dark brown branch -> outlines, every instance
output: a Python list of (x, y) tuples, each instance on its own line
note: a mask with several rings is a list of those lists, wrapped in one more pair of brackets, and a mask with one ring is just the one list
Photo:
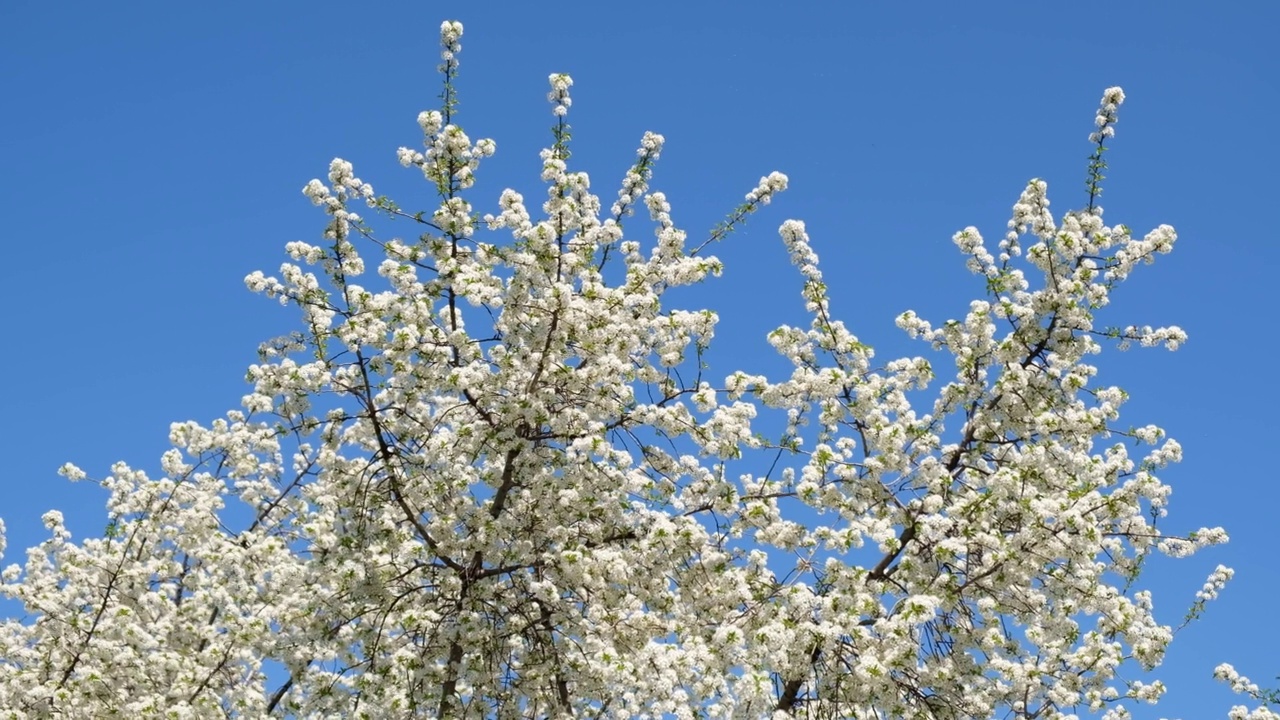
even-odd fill
[[(775, 710), (792, 713), (799, 701), (799, 693), (807, 679), (798, 677), (785, 682)], [(821, 645), (816, 642), (810, 654), (810, 666), (816, 664), (821, 655)]]

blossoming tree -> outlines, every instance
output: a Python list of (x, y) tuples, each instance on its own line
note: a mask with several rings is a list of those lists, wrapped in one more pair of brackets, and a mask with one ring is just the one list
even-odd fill
[[(1124, 718), (1126, 702), (1157, 700), (1165, 687), (1120, 672), (1158, 666), (1173, 633), (1134, 584), (1150, 552), (1181, 556), (1227, 539), (1221, 528), (1169, 534), (1161, 526), (1169, 491), (1156, 474), (1182, 452), (1158, 427), (1118, 424), (1124, 391), (1098, 383), (1091, 358), (1109, 344), (1177, 347), (1186, 337), (1177, 327), (1095, 327), (1094, 315), (1131, 271), (1173, 248), (1174, 229), (1163, 225), (1142, 237), (1104, 221), (1098, 203), (1104, 155), (1124, 93), (1108, 88), (1098, 112), (1085, 208), (1052, 218), (1044, 181), (1029, 182), (994, 253), (974, 227), (954, 236), (983, 290), (959, 319), (935, 325), (907, 311), (897, 325), (950, 359), (905, 358), (882, 363), (832, 313), (818, 258), (800, 221), (780, 226), (810, 321), (767, 334), (792, 373), (781, 379), (705, 367), (717, 314), (669, 307), (665, 293), (719, 275), (722, 263), (707, 250), (788, 185), (779, 172), (764, 178), (722, 225), (695, 244), (672, 222), (666, 197), (649, 186), (664, 138), (646, 133), (616, 200), (606, 207), (569, 162), (570, 77), (551, 75), (554, 143), (541, 154), (547, 193), (536, 218), (519, 192), (503, 191), (494, 214), (480, 216), (467, 193), (495, 142), (470, 139), (455, 118), (460, 23), (443, 24), (443, 106), (419, 115), (426, 150), (400, 149), (401, 164), (420, 170), (441, 201), (420, 213), (381, 197), (340, 158), (303, 192), (329, 216), (321, 244), (293, 243), (277, 278), (254, 272), (247, 286), (302, 311), (301, 331), (263, 345), (241, 408), (210, 424), (175, 423), (159, 479), (120, 463), (105, 480), (111, 522), (104, 537), (73, 541), (57, 511), (43, 518), (52, 536), (4, 573), (2, 591), (29, 611), (0, 632), (0, 716), (9, 718), (542, 717), (1067, 718), (1086, 711)], [(412, 238), (387, 238), (356, 212), (360, 206), (412, 228)], [(1220, 566), (1193, 604), (1194, 619), (1232, 574)], [(1217, 675), (1263, 701), (1267, 696), (1224, 665)], [(657, 238), (642, 243), (632, 211), (646, 213)], [(764, 433), (756, 416), (777, 414), (779, 432)], [(1276, 718), (1264, 707), (1234, 717)], [(1149, 448), (1131, 458), (1126, 440)]]

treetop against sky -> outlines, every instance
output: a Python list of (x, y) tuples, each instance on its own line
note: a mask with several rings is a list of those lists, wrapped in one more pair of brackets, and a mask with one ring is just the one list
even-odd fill
[[(1223, 351), (1247, 335), (1239, 325), (1274, 248), (1251, 243), (1217, 193), (1248, 199), (1267, 184), (1236, 151), (1276, 89), (1262, 77), (1241, 92), (1257, 51), (1249, 26), (1186, 16), (1110, 16), (1117, 27), (1146, 23), (1127, 45), (1071, 35), (1106, 63), (1058, 62), (1049, 52), (1013, 67), (982, 36), (1008, 37), (1006, 19), (954, 15), (776, 19), (747, 11), (712, 22), (693, 9), (663, 36), (697, 51), (650, 58), (646, 93), (626, 79), (627, 57), (600, 51), (650, 37), (615, 17), (567, 16), (560, 27), (581, 43), (539, 43), (524, 12), (467, 21), (468, 54), (460, 71), (461, 23), (440, 26), (441, 61), (387, 43), (355, 43), (367, 61), (306, 69), (288, 58), (309, 42), (308, 22), (268, 10), (250, 27), (216, 14), (129, 16), (68, 18), (46, 46), (50, 17), (26, 7), (13, 20), (24, 72), (5, 78), (10, 96), (32, 100), (6, 150), (27, 181), (16, 234), (60, 237), (61, 282), (42, 315), (13, 319), (23, 338), (75, 325), (81, 353), (47, 359), (48, 383), (15, 387), (14, 477), (46, 477), (49, 467), (102, 484), (22, 483), (6, 511), (11, 615), (0, 677), (1, 708), (20, 716), (175, 713), (182, 717), (591, 715), (1040, 717), (1202, 715), (1271, 698), (1223, 661), (1265, 678), (1275, 665), (1252, 642), (1275, 570), (1262, 559), (1264, 494), (1220, 447), (1257, 445), (1271, 419), (1220, 384), (1187, 381), (1221, 376)], [(1184, 154), (1192, 98), (1212, 97), (1241, 129)], [(1203, 39), (1232, 28), (1233, 40), (1151, 60), (1160, 38), (1194, 30)], [(304, 191), (326, 224), (282, 201), (334, 152), (340, 154)], [(81, 159), (57, 133), (94, 139), (95, 173), (65, 173)], [(63, 113), (53, 87), (80, 78), (83, 113)], [(48, 246), (19, 245), (13, 267), (48, 267)], [(227, 282), (246, 275), (249, 287), (292, 308), (275, 314)], [(47, 274), (21, 273), (6, 285), (19, 297)], [(1220, 280), (1227, 252), (1256, 259)], [(373, 16), (349, 24), (349, 37), (375, 37)], [(110, 189), (65, 202), (87, 177)], [(528, 89), (550, 82), (544, 122)], [(964, 54), (938, 50), (957, 35), (972, 38)], [(1201, 478), (1239, 477), (1239, 496)], [(841, 25), (860, 42), (806, 30)], [(123, 78), (99, 98), (96, 72)], [(1192, 94), (1204, 74), (1219, 80), (1216, 93)], [(178, 44), (163, 23), (192, 23)], [(1099, 107), (1085, 146), (1088, 101)], [(852, 73), (872, 60), (893, 71)], [(792, 47), (784, 62), (759, 49)]]

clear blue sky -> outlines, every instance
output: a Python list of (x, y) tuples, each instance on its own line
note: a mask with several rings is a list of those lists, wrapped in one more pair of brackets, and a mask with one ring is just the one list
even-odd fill
[(1224, 524), (1234, 541), (1189, 561), (1154, 563), (1152, 580), (1164, 619), (1176, 623), (1207, 573), (1220, 561), (1239, 571), (1206, 619), (1178, 636), (1162, 675), (1172, 688), (1159, 714), (1187, 719), (1220, 716), (1233, 700), (1209, 675), (1223, 659), (1260, 682), (1280, 673), (1275, 510), (1280, 500), (1272, 454), (1280, 444), (1275, 373), (1276, 277), (1280, 256), (1270, 217), (1278, 197), (1280, 58), (1272, 43), (1280, 6), (1270, 3), (823, 3), (724, 2), (565, 3), (188, 3), (7, 0), (0, 12), (0, 84), (6, 252), (0, 275), (4, 322), (0, 513), (10, 529), (6, 565), (44, 536), (37, 518), (48, 508), (63, 509), (77, 532), (101, 533), (100, 493), (92, 484), (70, 485), (53, 471), (68, 460), (101, 478), (117, 458), (154, 470), (172, 420), (209, 420), (236, 406), (259, 341), (293, 328), (294, 313), (244, 290), (242, 278), (254, 269), (276, 272), (287, 240), (316, 240), (325, 220), (298, 192), (337, 155), (406, 208), (430, 209), (431, 192), (395, 162), (395, 147), (418, 144), (417, 112), (435, 106), (438, 26), (447, 17), (464, 21), (460, 121), (473, 137), (495, 137), (499, 154), (481, 169), (490, 212), (503, 185), (539, 194), (537, 150), (548, 142), (547, 74), (566, 71), (574, 76), (575, 155), (608, 199), (646, 128), (667, 135), (655, 185), (669, 194), (676, 222), (695, 232), (712, 226), (769, 170), (788, 172), (792, 188), (718, 251), (728, 270), (707, 297), (721, 312), (720, 353), (749, 367), (771, 355), (763, 334), (779, 322), (801, 322), (797, 279), (774, 231), (787, 216), (805, 219), (833, 288), (835, 311), (884, 358), (928, 351), (903, 339), (891, 319), (908, 307), (935, 321), (961, 315), (982, 289), (948, 239), (970, 223), (997, 239), (1020, 189), (1033, 176), (1047, 179), (1056, 214), (1082, 204), (1091, 117), (1104, 87), (1126, 89), (1103, 202), (1109, 219), (1144, 231), (1164, 221), (1180, 230), (1178, 248), (1121, 288), (1113, 321), (1182, 325), (1192, 336), (1184, 350), (1103, 354), (1103, 377), (1132, 393), (1123, 421), (1162, 424), (1184, 445), (1187, 460), (1164, 475), (1175, 488), (1170, 529)]

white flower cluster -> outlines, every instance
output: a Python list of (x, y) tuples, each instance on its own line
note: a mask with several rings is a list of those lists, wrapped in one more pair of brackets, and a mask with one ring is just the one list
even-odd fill
[(549, 75), (549, 82), (552, 88), (547, 97), (554, 107), (553, 114), (560, 118), (566, 115), (572, 103), (569, 90), (573, 83), (572, 79), (568, 74), (559, 73)]
[(1125, 94), (1121, 87), (1110, 87), (1104, 93), (1095, 120), (1097, 130), (1089, 135), (1090, 142), (1099, 143), (1105, 138), (1114, 136), (1114, 124), (1118, 121), (1117, 112), (1118, 108), (1125, 101)]
[(1185, 331), (1176, 326), (1154, 328), (1148, 325), (1139, 327), (1132, 325), (1125, 328), (1121, 333), (1122, 341), (1118, 347), (1123, 350), (1128, 349), (1130, 341), (1135, 340), (1145, 347), (1153, 347), (1163, 344), (1168, 350), (1175, 350), (1185, 343), (1188, 337)]
[(1158, 550), (1172, 557), (1187, 557), (1204, 548), (1225, 543), (1229, 540), (1227, 534), (1220, 526), (1212, 528), (1203, 528), (1191, 533), (1186, 538), (1172, 537), (1163, 538), (1158, 544)]
[(615, 221), (619, 220), (624, 216), (630, 214), (632, 205), (647, 191), (652, 172), (651, 167), (658, 160), (665, 139), (662, 135), (650, 132), (646, 132), (637, 151), (638, 161), (627, 171), (618, 194), (618, 199), (610, 209)]
[(458, 64), (457, 56), (461, 51), (462, 47), (460, 41), (463, 31), (463, 24), (457, 21), (444, 21), (440, 27), (441, 58), (443, 62), (441, 72), (451, 72), (456, 71)]
[(748, 203), (767, 205), (775, 194), (784, 191), (788, 185), (788, 178), (784, 173), (774, 171), (767, 176), (761, 178), (757, 187), (747, 194), (745, 198)]
[(1216, 599), (1221, 590), (1234, 575), (1234, 570), (1219, 564), (1214, 571), (1209, 577), (1201, 590), (1197, 592), (1196, 597), (1200, 600), (1208, 601)]
[[(1214, 677), (1230, 686), (1234, 692), (1257, 699), (1261, 699), (1262, 695), (1261, 689), (1247, 677), (1239, 674), (1231, 664), (1223, 663), (1216, 667), (1214, 671)], [(1229, 720), (1280, 720), (1280, 714), (1265, 706), (1260, 706), (1251, 711), (1246, 706), (1234, 706), (1228, 713)]]
[(1280, 714), (1265, 706), (1259, 706), (1251, 710), (1244, 706), (1238, 706), (1231, 708), (1227, 715), (1229, 720), (1280, 720)]
[(426, 152), (420, 152), (404, 147), (397, 149), (397, 157), (403, 167), (418, 166), (429, 181), (447, 187), (454, 183), (460, 190), (474, 185), (474, 173), (483, 158), (490, 157), (496, 153), (496, 143), (490, 139), (480, 139), (473, 144), (467, 134), (459, 127), (452, 124), (444, 125), (443, 115), (438, 111), (425, 111), (418, 116), (418, 122), (426, 137), (425, 141)]
[(1018, 201), (1013, 207), (1013, 216), (1008, 222), (1008, 231), (1000, 246), (1002, 252), (1001, 263), (1007, 263), (1011, 257), (1017, 257), (1020, 253), (1018, 238), (1029, 230), (1039, 238), (1046, 239), (1054, 234), (1056, 229), (1049, 208), (1049, 200), (1047, 196), (1047, 183), (1042, 180), (1036, 179), (1028, 183)]

